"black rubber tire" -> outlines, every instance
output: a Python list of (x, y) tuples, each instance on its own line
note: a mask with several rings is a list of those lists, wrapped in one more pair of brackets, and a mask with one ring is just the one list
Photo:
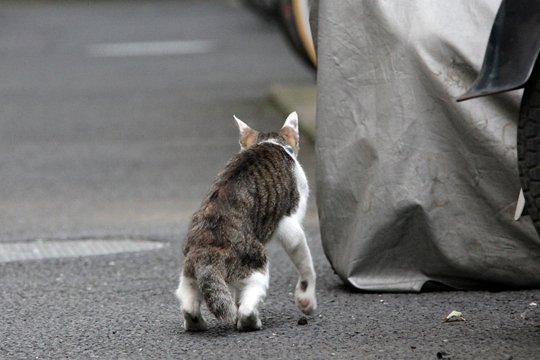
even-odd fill
[(525, 87), (521, 104), (517, 135), (517, 147), (518, 153), (519, 173), (526, 204), (526, 208), (533, 222), (538, 234), (540, 234), (540, 62), (537, 61), (533, 71)]

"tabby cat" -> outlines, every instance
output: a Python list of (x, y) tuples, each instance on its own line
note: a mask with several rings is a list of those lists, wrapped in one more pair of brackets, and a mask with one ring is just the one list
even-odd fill
[(233, 157), (218, 176), (198, 211), (193, 214), (190, 227), (184, 245), (184, 263), (179, 286), (175, 293), (181, 304), (185, 331), (206, 331), (207, 325), (201, 314), (200, 308), (203, 299), (211, 313), (221, 320), (235, 321), (237, 329), (241, 331), (260, 330), (262, 325), (257, 308), (266, 295), (269, 282), (268, 259), (264, 245), (274, 238), (280, 242), (294, 264), (299, 274), (299, 279), (295, 291), (295, 303), (304, 314), (310, 314), (316, 309), (315, 284), (315, 273), (310, 252), (301, 223), (306, 211), (309, 190), (305, 173), (296, 158), (299, 148), (298, 116), (294, 111), (288, 117), (279, 132), (259, 133), (234, 116), (240, 132), (240, 152)]

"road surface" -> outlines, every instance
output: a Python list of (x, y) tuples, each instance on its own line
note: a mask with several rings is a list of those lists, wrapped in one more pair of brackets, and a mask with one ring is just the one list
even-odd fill
[[(314, 75), (293, 55), (274, 26), (254, 16), (236, 1), (142, 1), (57, 2), (5, 1), (0, 8), (0, 255), (0, 359), (218, 359), (531, 359), (540, 357), (540, 315), (534, 303), (540, 300), (540, 290), (504, 292), (439, 292), (416, 294), (384, 294), (355, 292), (343, 285), (333, 273), (321, 247), (315, 208), (312, 201), (306, 224), (318, 276), (319, 311), (299, 326), (300, 313), (295, 309), (292, 293), (297, 277), (283, 250), (271, 243), (271, 281), (269, 294), (261, 309), (264, 330), (243, 334), (209, 316), (210, 331), (198, 334), (184, 333), (178, 305), (173, 295), (181, 263), (180, 243), (186, 232), (189, 219), (220, 167), (238, 148), (233, 113), (254, 127), (269, 130), (280, 126), (285, 118), (268, 99), (271, 84), (314, 84)], [(300, 153), (309, 177), (314, 181), (313, 148), (305, 142)], [(448, 324), (441, 320), (454, 309), (462, 312), (466, 320)]]

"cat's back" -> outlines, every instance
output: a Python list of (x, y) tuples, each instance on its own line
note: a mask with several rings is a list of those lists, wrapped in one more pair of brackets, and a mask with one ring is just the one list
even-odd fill
[(282, 146), (268, 142), (264, 142), (256, 145), (235, 155), (227, 164), (221, 174), (218, 176), (217, 183), (234, 182), (229, 185), (235, 185), (251, 187), (264, 186), (270, 187), (273, 185), (276, 187), (288, 185), (285, 183), (294, 177), (294, 169), (295, 161)]
[(296, 163), (292, 157), (282, 146), (269, 142), (255, 145), (237, 154), (228, 162), (223, 170), (218, 176), (201, 208), (194, 216), (193, 220), (199, 227), (212, 228), (218, 228), (221, 233), (244, 231), (252, 232), (258, 240), (264, 243), (268, 241), (275, 230), (279, 222), (284, 216), (291, 215), (299, 205), (300, 197), (297, 186), (295, 167)]

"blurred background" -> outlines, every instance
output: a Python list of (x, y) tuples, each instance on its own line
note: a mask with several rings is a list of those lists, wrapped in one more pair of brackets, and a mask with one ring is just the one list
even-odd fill
[[(293, 291), (298, 277), (290, 261), (275, 242), (268, 246), (271, 268), (270, 292), (260, 309), (264, 328), (261, 332), (241, 333), (207, 315), (211, 330), (203, 334), (185, 334), (177, 301), (173, 296), (182, 262), (181, 245), (190, 218), (221, 167), (240, 148), (233, 114), (261, 132), (280, 128), (289, 111), (298, 111), (302, 128), (300, 158), (315, 193), (314, 159), (315, 77), (313, 49), (306, 27), (308, 1), (264, 0), (100, 0), (96, 1), (0, 0), (0, 359), (46, 359), (176, 359), (181, 358), (260, 359), (385, 359), (452, 358), (491, 359), (534, 358), (539, 353), (538, 290), (507, 292), (438, 292), (413, 294), (353, 291), (336, 276), (323, 251), (314, 194), (304, 223), (317, 274), (318, 313), (305, 318), (295, 308)], [(401, 93), (415, 98), (405, 119), (415, 118), (420, 105), (430, 106), (434, 94), (414, 91), (387, 83), (431, 79), (393, 69), (398, 54), (415, 54), (379, 31), (363, 33), (363, 27), (375, 24), (385, 12), (363, 12), (372, 8), (408, 8), (407, 3), (367, 1), (347, 2), (321, 1), (320, 48), (319, 118), (330, 121), (319, 122), (318, 155), (337, 155), (331, 166), (349, 188), (362, 186), (363, 171), (347, 171), (351, 161), (355, 170), (371, 165), (369, 142), (355, 141), (357, 122), (374, 119), (384, 135), (380, 144), (395, 145), (386, 139), (396, 114), (387, 110), (400, 104)], [(409, 244), (386, 236), (394, 224), (382, 225), (380, 239), (362, 248), (373, 253), (361, 259), (347, 241), (363, 244), (341, 230), (364, 232), (367, 227), (357, 225), (362, 218), (372, 228), (388, 219), (371, 210), (374, 219), (349, 213), (349, 205), (360, 197), (354, 192), (326, 190), (320, 185), (320, 199), (331, 199), (326, 241), (341, 251), (353, 268), (373, 271), (405, 273), (400, 263), (395, 267), (387, 266), (385, 246), (406, 263), (424, 267), (420, 256), (400, 252), (396, 244)], [(424, 214), (415, 203), (413, 216), (398, 216), (396, 224), (420, 233), (425, 221), (412, 221)], [(439, 74), (440, 81), (456, 86), (455, 67), (440, 61), (441, 72), (422, 66), (422, 71)], [(460, 6), (476, 8), (465, 2), (413, 2), (409, 10)], [(445, 15), (440, 27), (471, 40), (470, 32), (445, 24), (456, 20)], [(441, 321), (451, 310), (459, 310), (467, 320), (450, 325)], [(391, 177), (380, 177), (383, 185), (366, 188), (366, 194), (387, 191)], [(411, 16), (418, 40), (427, 34), (420, 17)], [(368, 54), (353, 46), (369, 39)], [(399, 204), (389, 192), (380, 198)], [(444, 265), (447, 259), (431, 258), (431, 262)], [(437, 14), (425, 9), (423, 20)], [(407, 30), (406, 22), (390, 22)], [(436, 41), (431, 42), (436, 49), (447, 49)], [(376, 64), (376, 53), (386, 60)], [(369, 266), (382, 258), (381, 267)], [(431, 109), (422, 113), (426, 118), (434, 113)], [(354, 116), (357, 106), (364, 116)], [(384, 63), (393, 67), (386, 74)]]
[[(239, 149), (233, 114), (259, 130), (272, 130), (281, 126), (287, 113), (277, 100), (283, 91), (315, 85), (314, 69), (291, 43), (276, 7), (261, 7), (258, 1), (189, 1), (2, 1), (0, 12), (0, 240), (126, 236), (139, 236), (165, 238), (178, 237), (218, 171), (229, 157)], [(301, 152), (309, 174), (313, 175), (312, 149), (306, 140)]]

